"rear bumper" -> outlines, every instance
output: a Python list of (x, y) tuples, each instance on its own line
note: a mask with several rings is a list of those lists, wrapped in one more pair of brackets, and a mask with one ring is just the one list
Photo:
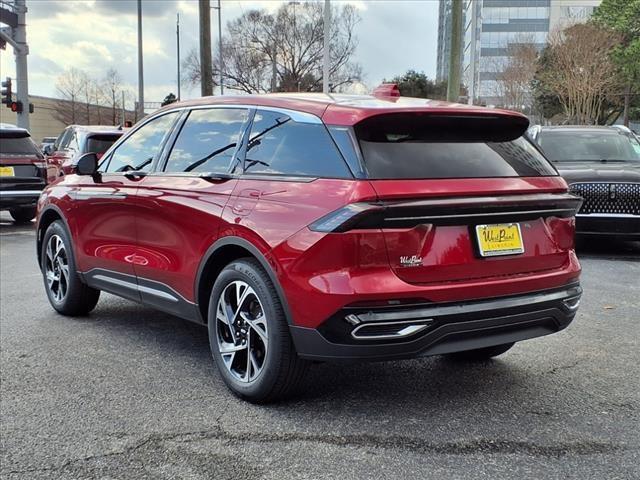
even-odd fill
[[(291, 333), (298, 353), (301, 357), (314, 360), (337, 361), (387, 360), (427, 356), (469, 350), (529, 339), (557, 332), (567, 327), (576, 314), (582, 290), (577, 282), (559, 289), (529, 294), (462, 303), (429, 304), (399, 309), (388, 308), (368, 311), (344, 309), (323, 324), (319, 329), (291, 326)], [(376, 329), (382, 322), (387, 330), (396, 321), (400, 332), (413, 332), (397, 338), (379, 338), (359, 339), (351, 333), (364, 325)], [(410, 329), (411, 325), (422, 327)]]
[(14, 207), (36, 206), (39, 197), (42, 191), (43, 186), (39, 189), (31, 188), (23, 190), (0, 190), (0, 208), (4, 209)]
[(636, 215), (620, 214), (580, 214), (576, 216), (576, 233), (582, 235), (606, 235), (636, 238), (640, 239), (640, 216)]

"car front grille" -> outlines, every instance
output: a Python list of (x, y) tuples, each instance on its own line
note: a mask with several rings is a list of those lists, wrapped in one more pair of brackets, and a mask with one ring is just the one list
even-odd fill
[(584, 199), (582, 206), (578, 213), (581, 214), (601, 214), (640, 215), (640, 183), (597, 183), (574, 183), (570, 185), (570, 192), (580, 196)]

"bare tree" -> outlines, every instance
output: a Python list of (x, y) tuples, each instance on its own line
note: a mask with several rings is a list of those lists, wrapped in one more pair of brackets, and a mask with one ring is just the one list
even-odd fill
[(111, 125), (118, 125), (119, 112), (122, 104), (122, 92), (124, 88), (123, 85), (122, 78), (118, 71), (111, 67), (106, 73), (103, 82), (103, 95), (107, 98), (106, 103), (111, 107)]
[(96, 115), (97, 119), (97, 124), (102, 124), (105, 109), (104, 105), (106, 100), (103, 87), (103, 83), (93, 78), (91, 87), (92, 91), (92, 102), (95, 106)]
[(85, 117), (83, 123), (87, 124), (91, 124), (91, 106), (93, 98), (94, 92), (93, 86), (95, 82), (91, 77), (84, 72), (82, 72), (80, 79), (81, 83), (82, 97), (84, 101)]
[[(305, 2), (301, 4), (292, 3), (282, 5), (273, 15), (264, 10), (251, 10), (227, 24), (223, 45), (223, 75), (224, 87), (251, 93), (274, 91), (322, 91), (322, 72), (324, 29), (323, 4), (319, 2)], [(330, 80), (334, 91), (361, 78), (361, 67), (352, 60), (357, 44), (354, 29), (360, 18), (353, 6), (345, 5), (340, 8), (334, 7), (332, 13), (330, 51)], [(200, 69), (197, 53), (193, 50), (184, 61), (185, 79), (192, 84), (200, 82)], [(218, 82), (220, 66), (218, 60), (214, 65), (214, 81)]]
[(538, 51), (532, 39), (522, 38), (511, 44), (507, 47), (507, 60), (498, 74), (496, 79), (499, 90), (503, 99), (503, 106), (512, 109), (522, 111), (530, 107), (532, 102), (531, 89), (531, 82), (533, 81), (536, 71), (538, 55)]
[(55, 115), (57, 119), (66, 124), (72, 124), (81, 122), (82, 97), (84, 90), (84, 79), (86, 76), (83, 71), (73, 68), (66, 71), (57, 78), (56, 85), (57, 96), (61, 99), (57, 106), (58, 107)]
[(539, 75), (547, 88), (558, 96), (568, 122), (582, 124), (596, 124), (610, 93), (617, 91), (619, 81), (616, 68), (611, 59), (611, 51), (620, 42), (619, 35), (592, 24), (577, 24), (561, 32), (555, 32), (550, 35), (548, 51), (549, 58), (548, 68)]

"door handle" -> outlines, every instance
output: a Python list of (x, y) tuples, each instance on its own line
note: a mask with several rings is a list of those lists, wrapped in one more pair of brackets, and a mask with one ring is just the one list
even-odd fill
[(142, 179), (146, 176), (146, 172), (130, 172), (123, 175), (128, 179), (133, 181)]

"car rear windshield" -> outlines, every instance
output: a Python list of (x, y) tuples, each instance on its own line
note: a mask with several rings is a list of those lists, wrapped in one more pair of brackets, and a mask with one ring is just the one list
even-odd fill
[(119, 139), (121, 135), (106, 135), (93, 135), (88, 137), (86, 147), (86, 152), (99, 153), (103, 153), (107, 151), (115, 141)]
[(0, 135), (0, 153), (5, 154), (40, 155), (38, 148), (32, 140), (31, 137), (23, 133), (1, 132)]
[(525, 132), (528, 122), (524, 119), (504, 117), (483, 117), (443, 116), (415, 114), (391, 114), (372, 117), (356, 125), (355, 130), (369, 178), (376, 179), (422, 179), (551, 176), (558, 175), (554, 168), (532, 144), (520, 136)]
[(555, 162), (588, 161), (617, 161), (640, 162), (640, 143), (629, 135), (612, 131), (592, 132), (560, 131), (544, 131), (539, 134), (538, 142), (548, 158)]

